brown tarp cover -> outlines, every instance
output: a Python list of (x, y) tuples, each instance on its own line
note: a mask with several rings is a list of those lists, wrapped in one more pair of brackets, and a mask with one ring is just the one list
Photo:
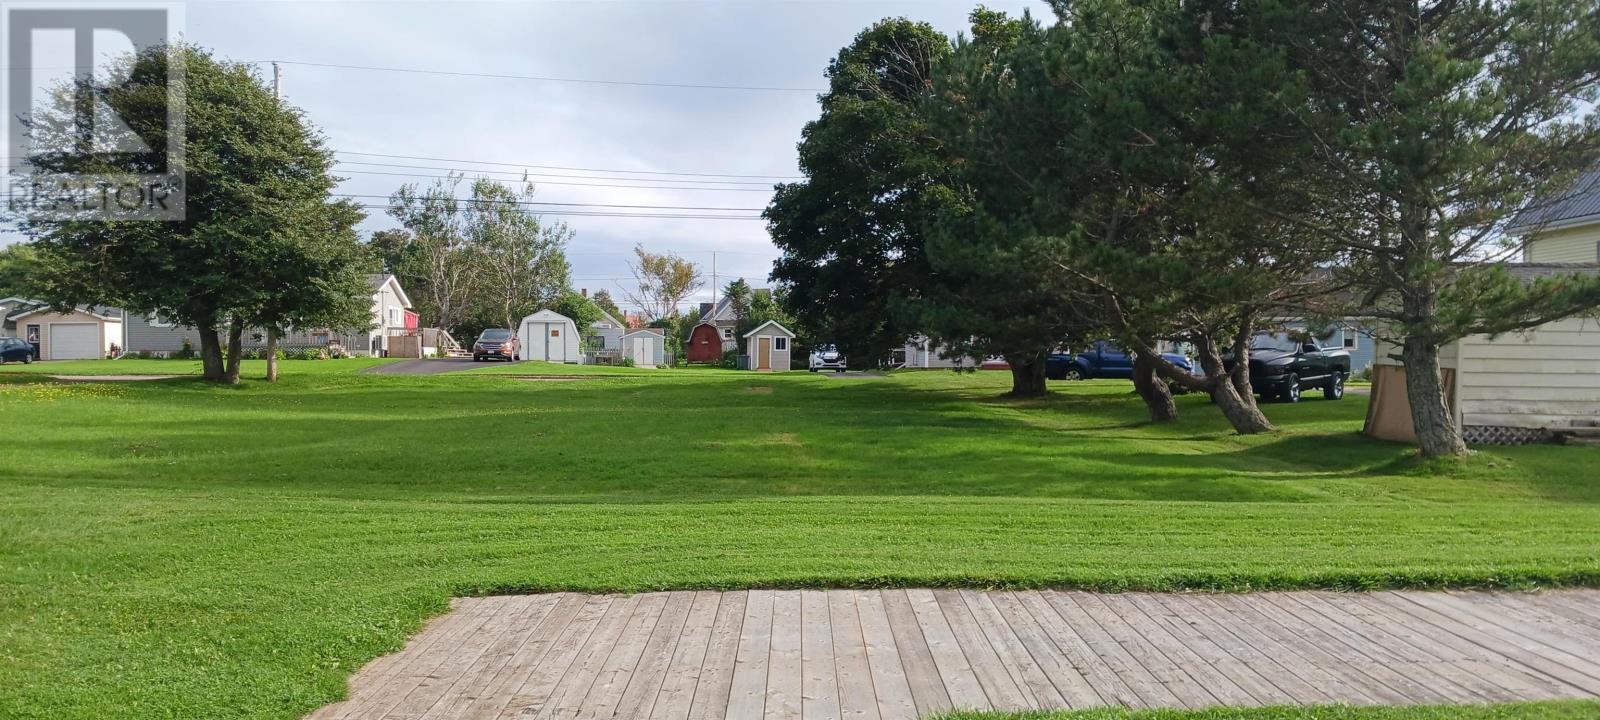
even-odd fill
[[(1404, 366), (1386, 365), (1374, 365), (1370, 399), (1363, 432), (1367, 435), (1378, 439), (1414, 443), (1416, 439), (1409, 402), (1406, 392), (1406, 374)], [(1454, 407), (1455, 369), (1445, 368), (1441, 371), (1448, 406)]]

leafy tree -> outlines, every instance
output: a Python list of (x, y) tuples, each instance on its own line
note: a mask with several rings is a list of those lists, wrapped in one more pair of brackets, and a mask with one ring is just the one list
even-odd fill
[(578, 328), (580, 335), (588, 334), (594, 323), (599, 321), (602, 317), (600, 307), (589, 298), (570, 289), (566, 289), (558, 294), (554, 299), (546, 303), (544, 307), (572, 319)]
[(600, 289), (593, 294), (593, 302), (602, 310), (609, 314), (619, 322), (625, 322), (624, 314), (613, 299), (608, 291), (604, 289)]
[(773, 267), (772, 279), (789, 287), (786, 308), (820, 340), (833, 342), (850, 356), (864, 361), (883, 357), (920, 330), (916, 307), (932, 274), (924, 250), (924, 221), (936, 214), (943, 199), (930, 193), (948, 173), (927, 128), (921, 104), (930, 90), (934, 65), (951, 51), (949, 40), (927, 24), (888, 18), (863, 31), (827, 66), (828, 90), (821, 96), (822, 116), (806, 125), (798, 149), (803, 181), (779, 185), (765, 215), (771, 236), (782, 254)]
[(1304, 99), (1293, 103), (1292, 127), (1309, 134), (1315, 151), (1303, 155), (1300, 174), (1325, 179), (1324, 190), (1305, 203), (1319, 212), (1281, 212), (1305, 234), (1336, 246), (1332, 286), (1354, 301), (1323, 311), (1354, 312), (1375, 319), (1374, 334), (1397, 343), (1406, 368), (1407, 393), (1422, 456), (1462, 455), (1467, 450), (1446, 403), (1439, 365), (1439, 347), (1469, 334), (1513, 332), (1590, 310), (1600, 303), (1600, 277), (1563, 276), (1530, 283), (1517, 282), (1493, 263), (1519, 249), (1505, 231), (1515, 214), (1559, 194), (1579, 171), (1593, 166), (1600, 151), (1600, 121), (1593, 110), (1600, 82), (1600, 14), (1592, 2), (1525, 1), (1365, 0), (1358, 2), (1301, 5), (1292, 12), (1262, 13), (1255, 41), (1280, 51), (1312, 86)]
[[(337, 304), (362, 256), (352, 230), (362, 215), (348, 203), (330, 203), (332, 153), (298, 112), (277, 100), (248, 66), (220, 61), (199, 48), (179, 45), (146, 50), (122, 60), (114, 71), (116, 80), (95, 93), (151, 148), (166, 147), (169, 63), (184, 64), (185, 146), (186, 214), (180, 222), (26, 219), (22, 228), (37, 238), (42, 298), (59, 305), (106, 304), (141, 313), (158, 314), (198, 330), (206, 380), (236, 384), (239, 377), (240, 339), (246, 324), (258, 320), (289, 321), (325, 317)], [(129, 153), (89, 169), (69, 158), (44, 156), (38, 160), (47, 171), (67, 169), (130, 172), (150, 166), (148, 153)], [(227, 358), (218, 332), (227, 331)], [(73, 112), (62, 106), (55, 120)]]
[(704, 284), (698, 268), (691, 262), (670, 253), (654, 254), (647, 251), (640, 245), (635, 247), (636, 261), (628, 264), (636, 282), (636, 291), (627, 293), (629, 300), (639, 307), (646, 320), (651, 321), (669, 317), (676, 314), (682, 301)]
[(534, 195), (533, 187), (527, 184), (520, 193), (488, 178), (473, 182), (471, 199), (464, 211), (464, 232), (482, 272), (474, 289), (474, 300), (494, 307), (504, 322), (500, 327), (515, 328), (520, 319), (539, 307), (548, 305), (564, 292), (570, 292), (570, 270), (563, 250), (573, 234), (563, 222), (545, 226), (525, 205)]
[(0, 297), (10, 297), (14, 296), (29, 297), (36, 295), (34, 289), (39, 271), (37, 250), (30, 244), (20, 242), (0, 248)]
[(413, 184), (404, 185), (391, 196), (388, 214), (410, 232), (411, 246), (409, 253), (417, 259), (416, 280), (407, 294), (413, 297), (423, 322), (455, 332), (462, 330), (461, 323), (469, 316), (473, 282), (477, 281), (475, 265), (476, 257), (467, 239), (461, 203), (456, 196), (456, 189), (464, 178), (452, 172), (449, 177), (437, 180), (425, 190)]
[(418, 256), (418, 248), (411, 233), (403, 229), (383, 229), (372, 232), (367, 244), (373, 254), (381, 264), (384, 272), (395, 275), (400, 281), (403, 287), (414, 287), (410, 280), (419, 280), (422, 276), (419, 270), (422, 261)]

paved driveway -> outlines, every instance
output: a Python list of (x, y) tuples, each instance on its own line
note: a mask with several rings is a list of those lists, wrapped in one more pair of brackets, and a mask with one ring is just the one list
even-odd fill
[(480, 363), (475, 363), (469, 358), (428, 358), (401, 361), (372, 367), (362, 372), (370, 374), (411, 375), (429, 375), (460, 371), (484, 366)]

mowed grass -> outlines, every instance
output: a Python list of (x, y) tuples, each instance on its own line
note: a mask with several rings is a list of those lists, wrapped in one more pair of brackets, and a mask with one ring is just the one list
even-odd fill
[(1183, 423), (1150, 427), (1124, 382), (1059, 385), (1052, 398), (1026, 402), (1002, 400), (1006, 374), (900, 373), (882, 379), (666, 370), (602, 373), (582, 380), (532, 380), (493, 374), (572, 374), (571, 369), (530, 364), (427, 377), (354, 375), (355, 361), (285, 361), (283, 382), (216, 389), (188, 378), (130, 383), (52, 383), (35, 373), (60, 372), (44, 364), (0, 376), (0, 713), (7, 717), (296, 717), (342, 695), (348, 673), (400, 644), (453, 595), (510, 591), (918, 585), (1175, 589), (1600, 584), (1600, 449), (1563, 447), (1495, 448), (1461, 463), (1419, 467), (1408, 448), (1359, 436), (1364, 398), (1267, 406), (1279, 434), (1234, 437), (1203, 397), (1180, 397)]

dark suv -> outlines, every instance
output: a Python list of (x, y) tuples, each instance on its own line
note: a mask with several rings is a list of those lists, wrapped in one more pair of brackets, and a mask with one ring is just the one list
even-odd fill
[[(1298, 402), (1304, 389), (1321, 389), (1326, 399), (1337, 400), (1343, 398), (1346, 381), (1350, 375), (1351, 361), (1348, 351), (1341, 348), (1325, 348), (1313, 339), (1298, 339), (1263, 332), (1252, 339), (1249, 362), (1249, 378), (1253, 389), (1265, 400), (1281, 400), (1287, 402)], [(1231, 369), (1234, 364), (1232, 358), (1226, 358), (1226, 366)]]
[(494, 358), (511, 361), (520, 360), (519, 349), (519, 341), (515, 332), (507, 329), (494, 328), (484, 331), (474, 343), (472, 349), (474, 362)]

